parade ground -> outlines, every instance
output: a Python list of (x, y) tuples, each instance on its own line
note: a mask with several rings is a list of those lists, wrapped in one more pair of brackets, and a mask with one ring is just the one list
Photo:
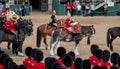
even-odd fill
[[(80, 55), (75, 57), (81, 57), (83, 59), (87, 59), (91, 55), (90, 50), (91, 44), (97, 44), (98, 44), (101, 49), (103, 50), (107, 49), (108, 51), (109, 49), (107, 46), (106, 38), (107, 33), (107, 29), (111, 27), (113, 27), (120, 26), (120, 16), (92, 16), (94, 17), (88, 16), (74, 16), (72, 17), (71, 18), (71, 19), (75, 19), (76, 20), (82, 25), (94, 25), (95, 29), (96, 29), (96, 33), (94, 37), (91, 38), (91, 43), (90, 45), (87, 45), (87, 39), (85, 36), (82, 40), (79, 45), (78, 49), (80, 53)], [(26, 16), (21, 18), (27, 19), (31, 19), (33, 23), (34, 27), (33, 25), (33, 35), (29, 37), (26, 38), (23, 44), (23, 54), (24, 52), (24, 51), (27, 46), (31, 46), (32, 48), (36, 48), (36, 37), (37, 27), (43, 24), (49, 23), (51, 21), (50, 16), (51, 18), (51, 14), (48, 12), (44, 12), (35, 11), (31, 12), (30, 16)], [(17, 56), (12, 54), (12, 51), (7, 49), (7, 44), (8, 43), (4, 42), (0, 45), (2, 50), (3, 50), (10, 55), (17, 64), (22, 64), (23, 59), (27, 56), (23, 57)], [(62, 42), (59, 44), (67, 49), (67, 51), (74, 51), (74, 42)], [(114, 48), (113, 52), (118, 52), (120, 55), (120, 38), (118, 38), (113, 41), (113, 48)], [(45, 50), (45, 46), (43, 42), (42, 42), (41, 46), (41, 50), (42, 50), (44, 54), (44, 58), (50, 56), (49, 50)], [(66, 16), (60, 15), (58, 16), (57, 14), (56, 18), (59, 19), (65, 19), (68, 17)], [(50, 46), (50, 37), (47, 38), (47, 42)], [(56, 57), (57, 59), (57, 56), (53, 56)]]

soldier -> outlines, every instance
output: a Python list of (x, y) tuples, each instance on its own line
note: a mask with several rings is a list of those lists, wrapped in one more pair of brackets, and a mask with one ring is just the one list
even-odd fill
[(70, 0), (67, 0), (66, 5), (65, 3), (66, 7), (67, 15), (71, 14), (71, 9)]
[(82, 58), (76, 58), (74, 64), (75, 69), (82, 69), (83, 62)]
[(120, 55), (118, 53), (114, 52), (111, 54), (111, 59), (110, 60), (112, 64), (112, 66), (116, 66), (117, 64), (117, 57)]
[(90, 59), (86, 59), (84, 60), (83, 61), (83, 69), (91, 69), (91, 64), (89, 60)]
[(19, 65), (17, 69), (27, 69), (26, 66), (21, 64), (22, 65)]
[(55, 14), (56, 16), (56, 12), (54, 8), (52, 9), (52, 13), (51, 20), (52, 20), (48, 25), (55, 27), (57, 27), (56, 19)]
[(65, 68), (63, 62), (62, 61), (62, 57), (65, 53), (66, 55), (66, 49), (63, 47), (59, 47), (57, 50), (57, 54), (59, 58), (57, 60), (60, 65), (61, 63), (62, 68)]
[(31, 69), (31, 63), (32, 59), (31, 55), (32, 49), (31, 47), (27, 47), (25, 50), (25, 52), (26, 56), (28, 57), (23, 60), (23, 64), (28, 68), (26, 69)]
[(96, 51), (99, 49), (98, 45), (94, 44), (92, 44), (90, 50), (92, 55), (89, 57), (89, 59), (91, 63), (92, 66), (93, 64), (93, 67), (96, 63), (96, 59), (97, 59), (96, 55)]
[(17, 30), (15, 25), (17, 25), (17, 22), (16, 22), (18, 18), (18, 16), (14, 14), (15, 15), (11, 15), (13, 16), (9, 18), (11, 19), (6, 19), (6, 22), (4, 28), (13, 33), (15, 36), (16, 41), (18, 41), (18, 35)]
[(104, 66), (108, 68), (108, 69), (112, 66), (111, 65), (109, 61), (110, 57), (110, 52), (108, 50), (104, 50), (102, 54), (102, 60), (103, 60), (101, 64), (101, 66)]
[(62, 58), (63, 63), (65, 67), (65, 69), (72, 69), (70, 67), (72, 66), (73, 62), (73, 58), (68, 54), (64, 54)]

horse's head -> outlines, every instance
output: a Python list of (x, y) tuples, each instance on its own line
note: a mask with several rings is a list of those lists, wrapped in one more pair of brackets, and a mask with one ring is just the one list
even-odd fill
[(23, 19), (25, 20), (21, 20), (18, 22), (18, 26), (23, 30), (24, 34), (30, 36), (32, 34), (33, 30), (33, 25), (31, 20), (27, 20)]
[(82, 35), (87, 36), (94, 36), (96, 32), (94, 26), (92, 25), (88, 26), (81, 26), (82, 31), (81, 29), (81, 31)]

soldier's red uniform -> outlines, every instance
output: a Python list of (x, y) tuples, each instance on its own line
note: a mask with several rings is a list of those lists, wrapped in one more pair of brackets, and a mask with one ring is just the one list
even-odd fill
[(72, 8), (75, 8), (76, 4), (76, 2), (74, 0), (72, 3)]
[(70, 2), (67, 2), (66, 5), (66, 10), (70, 10), (71, 8)]
[(4, 69), (4, 67), (1, 63), (0, 65), (0, 69)]
[(11, 20), (6, 19), (5, 28), (10, 31), (12, 30), (16, 30), (15, 26)]
[(70, 69), (75, 69), (74, 62), (70, 67)]
[(35, 64), (34, 69), (46, 69), (44, 63), (40, 62), (35, 62)]
[(28, 57), (29, 58), (25, 58), (23, 61), (23, 64), (28, 68), (26, 69), (31, 69), (32, 68), (31, 65), (33, 59)]
[(5, 10), (4, 8), (1, 13), (2, 16), (6, 16), (7, 12), (6, 8)]
[(71, 22), (70, 18), (67, 18), (65, 24), (65, 28), (70, 28), (71, 26)]
[(96, 65), (97, 57), (93, 55), (89, 57), (89, 59), (91, 63), (91, 65), (94, 65), (92, 66)]
[(112, 65), (108, 62), (106, 62), (102, 61), (101, 66), (105, 66), (109, 69), (111, 66)]
[(62, 69), (66, 68), (65, 67), (62, 61), (62, 58), (58, 58), (57, 60), (58, 62), (62, 67)]

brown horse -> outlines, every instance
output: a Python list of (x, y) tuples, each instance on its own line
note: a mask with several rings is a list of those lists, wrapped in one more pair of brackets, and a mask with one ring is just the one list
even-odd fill
[(47, 41), (47, 36), (51, 36), (52, 31), (57, 28), (63, 27), (64, 25), (65, 20), (64, 19), (60, 19), (56, 21), (57, 25), (57, 27), (54, 27), (47, 24), (43, 24), (37, 27), (37, 31), (36, 40), (36, 44), (38, 48), (40, 47), (42, 38), (43, 38), (43, 41), (45, 45), (46, 51), (48, 49), (48, 45), (46, 41)]

